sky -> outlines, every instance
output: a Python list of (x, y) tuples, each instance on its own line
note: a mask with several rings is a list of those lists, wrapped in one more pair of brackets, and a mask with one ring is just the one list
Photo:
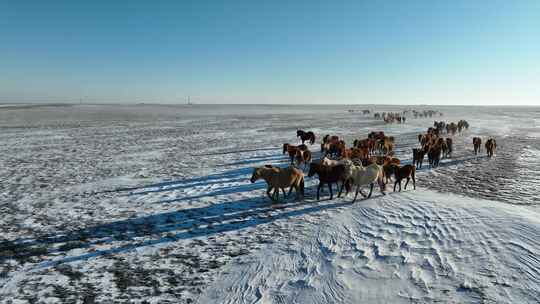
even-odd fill
[(241, 1), (98, 1), (0, 1), (0, 102), (130, 102), (185, 103), (188, 95), (193, 103), (232, 103), (413, 104), (540, 105), (540, 1), (479, 1), (462, 0), (444, 1), (359, 1)]

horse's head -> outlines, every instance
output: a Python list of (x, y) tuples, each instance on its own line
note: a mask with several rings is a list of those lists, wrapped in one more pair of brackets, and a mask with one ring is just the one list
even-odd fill
[(250, 178), (251, 183), (255, 183), (257, 180), (261, 178), (261, 168), (255, 168), (253, 171), (253, 173), (251, 179)]
[(304, 133), (304, 131), (302, 130), (297, 130), (296, 135), (297, 133), (297, 137), (299, 137), (303, 135)]

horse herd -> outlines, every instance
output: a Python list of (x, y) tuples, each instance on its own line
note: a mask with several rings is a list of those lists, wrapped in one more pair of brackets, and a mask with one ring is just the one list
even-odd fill
[[(317, 189), (317, 200), (319, 200), (322, 187), (326, 185), (329, 189), (330, 199), (334, 197), (333, 187), (335, 183), (339, 198), (345, 188), (347, 194), (356, 186), (353, 202), (355, 202), (359, 193), (364, 197), (371, 197), (375, 183), (379, 185), (381, 193), (385, 195), (386, 187), (392, 176), (394, 180), (394, 191), (401, 191), (402, 180), (406, 180), (404, 190), (412, 179), (413, 188), (416, 189), (416, 170), (422, 167), (423, 160), (426, 154), (431, 167), (438, 167), (441, 157), (451, 158), (453, 150), (453, 141), (451, 137), (443, 137), (444, 131), (449, 136), (468, 129), (469, 125), (467, 121), (461, 120), (457, 123), (434, 122), (433, 127), (428, 128), (426, 133), (417, 135), (420, 147), (413, 149), (413, 163), (402, 166), (400, 160), (394, 156), (395, 137), (385, 135), (383, 131), (369, 133), (367, 138), (354, 140), (352, 148), (347, 148), (344, 140), (337, 136), (325, 135), (321, 143), (321, 160), (312, 161), (312, 154), (305, 142), (313, 145), (316, 140), (315, 133), (297, 130), (297, 136), (303, 143), (297, 146), (287, 143), (283, 144), (283, 154), (289, 154), (290, 166), (286, 168), (268, 165), (254, 169), (251, 179), (252, 183), (260, 179), (265, 180), (268, 186), (266, 193), (271, 200), (278, 201), (280, 188), (285, 196), (289, 196), (294, 188), (298, 199), (304, 196), (304, 171), (309, 165), (308, 178), (317, 175), (319, 182)], [(488, 157), (492, 157), (496, 148), (496, 143), (493, 138), (489, 138), (485, 145)], [(480, 152), (481, 138), (474, 136), (473, 141), (475, 156)], [(362, 186), (370, 186), (369, 194), (363, 194)], [(289, 188), (288, 195), (284, 191)]]

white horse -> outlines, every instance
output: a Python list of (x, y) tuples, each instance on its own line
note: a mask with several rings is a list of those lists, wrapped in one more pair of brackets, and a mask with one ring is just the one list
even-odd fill
[(346, 180), (350, 180), (351, 184), (356, 186), (356, 191), (353, 203), (356, 201), (359, 191), (363, 197), (367, 197), (366, 196), (360, 188), (364, 185), (370, 185), (370, 191), (367, 196), (368, 198), (371, 197), (375, 181), (379, 184), (381, 192), (383, 195), (387, 194), (383, 191), (385, 191), (386, 186), (383, 179), (384, 173), (381, 166), (374, 164), (369, 165), (365, 167), (361, 165), (355, 165), (351, 160), (345, 160), (345, 172)]

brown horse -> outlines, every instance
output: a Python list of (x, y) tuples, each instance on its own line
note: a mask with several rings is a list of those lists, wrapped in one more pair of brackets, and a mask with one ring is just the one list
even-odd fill
[(283, 154), (284, 154), (288, 153), (291, 163), (295, 162), (294, 161), (294, 159), (297, 153), (297, 151), (306, 151), (308, 150), (307, 146), (302, 144), (303, 145), (296, 146), (286, 143), (284, 144), (283, 145)]
[(333, 197), (332, 183), (338, 184), (338, 181), (342, 183), (341, 189), (338, 194), (338, 197), (340, 197), (345, 183), (345, 165), (339, 164), (334, 166), (330, 166), (317, 163), (311, 163), (310, 169), (308, 173), (308, 177), (311, 177), (317, 174), (319, 179), (319, 184), (317, 190), (317, 200), (321, 199), (320, 198), (320, 191), (323, 185), (323, 184), (327, 184), (330, 192), (330, 201)]
[(310, 141), (308, 142), (312, 145), (314, 144), (316, 139), (315, 134), (311, 131), (306, 132), (302, 130), (297, 130), (297, 137), (300, 137), (303, 145), (305, 141)]
[(480, 137), (473, 137), (473, 143), (475, 156), (476, 155), (480, 152), (481, 146), (482, 141)]
[(392, 153), (394, 149), (394, 137), (386, 137), (386, 135), (383, 139), (379, 139), (377, 143), (377, 147), (378, 149), (380, 154), (383, 154), (388, 155)]
[(445, 139), (446, 149), (446, 153), (445, 157), (447, 158), (451, 157), (453, 150), (453, 142), (452, 138), (447, 138)]
[(486, 141), (485, 146), (487, 154), (487, 156), (491, 158), (493, 156), (496, 149), (496, 143), (495, 139), (491, 138)]
[(416, 183), (415, 178), (415, 173), (416, 169), (415, 166), (411, 165), (406, 165), (402, 167), (400, 167), (397, 165), (390, 165), (392, 166), (392, 170), (395, 178), (394, 189), (394, 193), (396, 190), (396, 186), (399, 185), (399, 190), (401, 193), (401, 181), (406, 178), (406, 182), (404, 188), (405, 190), (411, 178), (413, 182), (413, 189), (416, 189), (415, 184)]
[(413, 165), (417, 166), (415, 167), (417, 168), (421, 168), (423, 163), (423, 161), (425, 154), (425, 150), (423, 149), (414, 148), (413, 151)]
[(297, 164), (299, 168), (301, 164), (304, 164), (304, 167), (311, 162), (312, 158), (312, 155), (310, 151), (308, 150), (303, 151), (299, 149), (298, 149), (295, 156), (297, 163)]
[[(284, 197), (286, 197), (285, 192), (285, 187), (290, 187), (287, 197), (291, 192), (294, 187), (297, 193), (297, 198), (304, 197), (304, 176), (301, 171), (293, 167), (283, 168), (268, 165), (263, 167), (254, 168), (252, 176), (250, 180), (251, 184), (260, 179), (264, 179), (268, 185), (266, 193), (269, 198), (273, 201), (279, 201), (279, 189), (282, 189)], [(273, 195), (269, 194), (274, 190)]]
[(438, 145), (438, 144), (434, 144), (430, 146), (428, 152), (427, 151), (428, 156), (428, 160), (430, 165), (430, 167), (438, 167), (440, 161), (441, 151), (441, 146)]

